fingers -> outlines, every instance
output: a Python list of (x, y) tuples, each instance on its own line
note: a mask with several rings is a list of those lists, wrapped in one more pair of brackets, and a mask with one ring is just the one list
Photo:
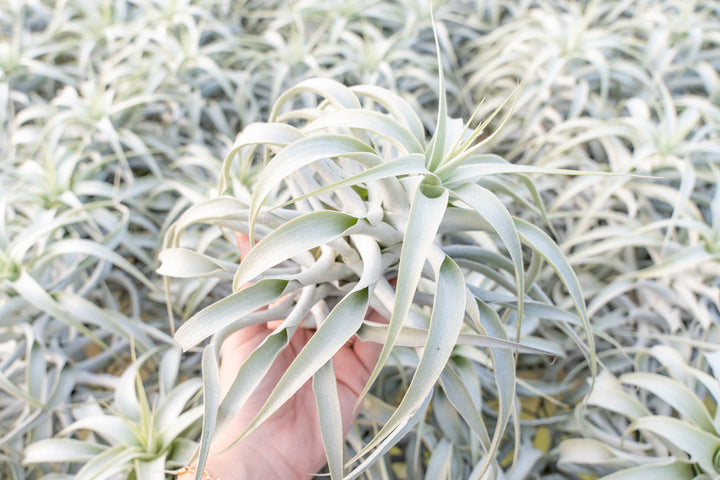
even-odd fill
[(387, 324), (388, 320), (379, 313), (376, 311), (372, 309), (371, 308), (366, 316), (366, 320), (376, 323)]
[(224, 351), (230, 351), (242, 347), (249, 342), (256, 342), (256, 338), (264, 338), (270, 331), (265, 324), (257, 324), (255, 325), (247, 326), (233, 333), (226, 338), (223, 344)]
[[(279, 320), (244, 328), (230, 336), (225, 341), (224, 348), (225, 352), (232, 352), (233, 357), (246, 357), (259, 343), (258, 339), (262, 339), (281, 324), (283, 320)], [(383, 345), (373, 342), (362, 342), (354, 335), (346, 346), (337, 353), (343, 356), (347, 352), (360, 361), (362, 368), (357, 369), (357, 379), (361, 381), (363, 387), (375, 366)], [(251, 249), (248, 235), (236, 231), (236, 241), (243, 261)], [(375, 310), (371, 309), (367, 312), (366, 320), (377, 323), (387, 323), (386, 319)], [(395, 278), (390, 283), (395, 285)]]
[[(268, 329), (273, 330), (273, 331), (279, 327), (284, 321), (285, 320), (271, 320), (266, 323)], [(276, 302), (280, 302), (286, 298), (284, 297), (283, 297)]]
[(364, 383), (368, 379), (376, 364), (380, 355), (382, 348), (382, 344), (374, 342), (364, 342), (357, 340), (352, 347), (354, 353), (362, 364), (367, 374), (364, 379)]
[(248, 236), (239, 232), (235, 233), (237, 245), (241, 255), (241, 259), (244, 259), (251, 248), (249, 238)]

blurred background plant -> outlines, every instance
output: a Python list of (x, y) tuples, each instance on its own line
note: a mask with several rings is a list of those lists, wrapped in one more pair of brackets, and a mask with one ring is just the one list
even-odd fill
[[(176, 469), (186, 465), (196, 447), (191, 439), (198, 434), (197, 421), (202, 416), (202, 406), (196, 406), (186, 410), (186, 405), (197, 397), (201, 388), (200, 378), (188, 379), (176, 385), (181, 358), (181, 349), (157, 347), (137, 358), (116, 378), (106, 379), (113, 390), (112, 400), (91, 397), (85, 402), (72, 409), (73, 422), (57, 434), (57, 438), (48, 438), (36, 441), (25, 449), (24, 463), (44, 465), (61, 462), (81, 463), (83, 467), (66, 478), (85, 479), (129, 475), (139, 479), (164, 479), (168, 468)], [(145, 387), (146, 382), (156, 390), (148, 395)], [(75, 433), (82, 438), (61, 438)], [(161, 348), (166, 351), (159, 355)]]
[[(146, 371), (135, 402), (152, 410), (174, 384), (192, 391), (199, 374), (199, 354), (190, 351), (179, 362), (162, 362), (155, 348), (175, 348), (171, 333), (197, 310), (230, 293), (228, 282), (206, 277), (171, 282), (169, 291), (177, 325), (169, 326), (163, 281), (155, 272), (164, 232), (188, 207), (215, 195), (223, 159), (244, 126), (264, 119), (281, 91), (310, 77), (330, 77), (349, 85), (371, 82), (396, 92), (418, 112), (427, 134), (433, 134), (438, 101), (437, 68), (428, 1), (143, 1), (57, 2), (0, 0), (0, 357), (0, 477), (18, 479), (74, 475), (83, 462), (22, 463), (30, 446), (54, 437), (96, 444), (87, 451), (107, 451), (125, 444), (70, 425), (92, 415), (128, 416), (114, 404), (123, 374)], [(632, 176), (531, 176), (532, 185), (546, 207), (545, 219), (528, 196), (525, 179), (508, 177), (487, 186), (497, 192), (511, 214), (548, 229), (576, 271), (586, 298), (603, 374), (597, 389), (625, 382), (624, 407), (600, 409), (589, 396), (587, 408), (576, 407), (588, 392), (588, 370), (576, 342), (540, 317), (571, 321), (572, 301), (550, 268), (537, 271), (535, 282), (559, 308), (522, 321), (557, 357), (518, 356), (516, 419), (497, 458), (507, 478), (572, 478), (577, 475), (601, 475), (651, 459), (681, 464), (675, 479), (714, 474), (704, 456), (652, 434), (654, 424), (629, 406), (638, 404), (665, 423), (665, 416), (715, 436), (673, 401), (631, 382), (633, 374), (659, 375), (684, 384), (714, 419), (716, 398), (699, 378), (711, 374), (720, 290), (720, 193), (719, 189), (720, 9), (716, 2), (696, 0), (434, 1), (450, 116), (468, 119), (477, 106), (482, 121), (522, 82), (513, 116), (488, 144), (488, 149), (519, 165), (644, 175)], [(466, 421), (440, 395), (416, 430), (367, 473), (368, 478), (419, 478), (442, 470), (456, 475), (458, 454), (478, 443)], [(629, 428), (625, 441), (604, 452), (603, 468), (591, 468), (557, 447), (570, 436), (617, 440)], [(214, 242), (220, 231), (192, 229), (185, 234), (188, 245), (208, 245), (214, 257), (237, 259), (233, 245)], [(406, 388), (409, 375), (400, 356), (397, 368), (384, 370), (375, 392), (386, 399)], [(468, 370), (478, 404), (490, 419), (498, 404), (487, 377)], [(97, 478), (134, 478), (139, 470), (129, 462), (117, 471)], [(386, 403), (367, 407), (368, 418), (381, 422), (388, 412)], [(197, 437), (196, 422), (174, 440), (188, 447)], [(652, 355), (674, 349), (688, 368), (666, 363), (675, 354)], [(193, 397), (182, 408), (192, 413), (202, 399)], [(156, 374), (160, 362), (175, 373)]]
[[(720, 439), (717, 407), (720, 396), (718, 385), (718, 351), (705, 351), (705, 344), (679, 334), (676, 342), (660, 344), (633, 353), (635, 370), (615, 377), (609, 370), (602, 373), (586, 403), (578, 404), (576, 412), (579, 438), (566, 439), (559, 446), (559, 466), (567, 471), (609, 475), (602, 478), (614, 479), (686, 478), (705, 479), (716, 478), (720, 473)], [(717, 327), (713, 327), (713, 338), (717, 333)]]

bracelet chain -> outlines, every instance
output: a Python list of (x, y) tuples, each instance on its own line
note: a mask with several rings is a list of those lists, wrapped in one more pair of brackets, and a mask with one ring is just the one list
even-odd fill
[[(197, 470), (197, 467), (187, 465), (175, 473), (177, 477), (178, 476), (188, 473), (196, 474)], [(212, 476), (206, 471), (202, 471), (202, 480), (219, 480)]]

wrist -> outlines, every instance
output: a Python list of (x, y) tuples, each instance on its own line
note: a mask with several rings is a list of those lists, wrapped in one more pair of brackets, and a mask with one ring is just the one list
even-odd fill
[[(274, 464), (268, 461), (261, 455), (239, 455), (236, 450), (232, 456), (228, 451), (215, 456), (211, 455), (208, 459), (201, 477), (202, 480), (245, 480), (249, 479), (280, 480), (305, 480), (311, 477), (310, 473), (306, 476), (299, 475), (281, 461)], [(197, 463), (192, 463), (177, 472), (177, 480), (196, 480)]]

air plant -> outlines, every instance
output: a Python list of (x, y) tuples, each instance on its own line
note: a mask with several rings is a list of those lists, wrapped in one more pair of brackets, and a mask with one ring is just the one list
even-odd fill
[[(26, 447), (24, 461), (27, 465), (52, 463), (79, 464), (66, 477), (77, 479), (108, 479), (133, 472), (137, 479), (164, 479), (166, 467), (179, 467), (187, 462), (195, 448), (194, 442), (189, 439), (202, 414), (202, 406), (192, 406), (192, 401), (196, 399), (202, 383), (196, 378), (182, 381), (178, 378), (181, 356), (179, 348), (164, 349), (156, 348), (142, 355), (114, 381), (107, 382), (113, 390), (113, 400), (106, 405), (92, 401), (85, 402), (73, 409), (75, 420), (55, 436), (34, 442)], [(159, 391), (147, 393), (142, 378), (142, 369), (158, 371), (151, 378)], [(79, 432), (84, 432), (83, 438), (68, 438)]]
[[(343, 459), (343, 445), (325, 440), (332, 478), (355, 478), (399, 441), (422, 417), (438, 385), (471, 428), (481, 447), (464, 457), (458, 478), (500, 471), (496, 456), (514, 408), (516, 353), (547, 354), (521, 322), (527, 317), (560, 325), (580, 343), (594, 376), (594, 345), (580, 287), (562, 252), (543, 229), (508, 213), (505, 192), (524, 201), (541, 219), (545, 210), (527, 174), (578, 173), (511, 164), (482, 149), (492, 135), (486, 128), (501, 112), (508, 119), (510, 98), (480, 125), (447, 117), (443, 72), (440, 67), (437, 123), (429, 141), (414, 109), (396, 94), (371, 84), (348, 87), (329, 79), (309, 79), (286, 91), (275, 102), (267, 122), (250, 124), (239, 134), (223, 166), (218, 196), (190, 208), (173, 224), (166, 235), (159, 272), (170, 277), (216, 277), (232, 279), (232, 292), (194, 315), (177, 330), (176, 339), (186, 351), (213, 337), (204, 350), (205, 412), (200, 464), (204, 463), (213, 431), (231, 418), (255, 387), (298, 327), (316, 328), (314, 335), (289, 368), (243, 436), (255, 429), (312, 377), (320, 398), (336, 387), (334, 375), (320, 375), (332, 367), (331, 358), (353, 336), (382, 343), (382, 352), (363, 395), (368, 393), (396, 348), (413, 347), (418, 356), (412, 379), (387, 420), (350, 459)], [(221, 400), (215, 382), (221, 343), (233, 331), (271, 319), (285, 320), (246, 360), (228, 394)], [(198, 223), (221, 228), (232, 243), (234, 231), (249, 235), (253, 247), (239, 265), (227, 258), (214, 258), (208, 241), (191, 245), (185, 232), (198, 229)], [(497, 396), (494, 428), (485, 426), (475, 392), (469, 392), (452, 364), (465, 361), (489, 374)], [(555, 271), (573, 303), (576, 315), (551, 315), (549, 311), (560, 311), (533, 282), (545, 263)], [(503, 189), (505, 175), (519, 175), (524, 192)], [(389, 319), (387, 324), (375, 324), (364, 319), (370, 307)], [(336, 410), (320, 409), (321, 427), (341, 424), (334, 419), (322, 418)], [(323, 438), (342, 438), (329, 430)]]

